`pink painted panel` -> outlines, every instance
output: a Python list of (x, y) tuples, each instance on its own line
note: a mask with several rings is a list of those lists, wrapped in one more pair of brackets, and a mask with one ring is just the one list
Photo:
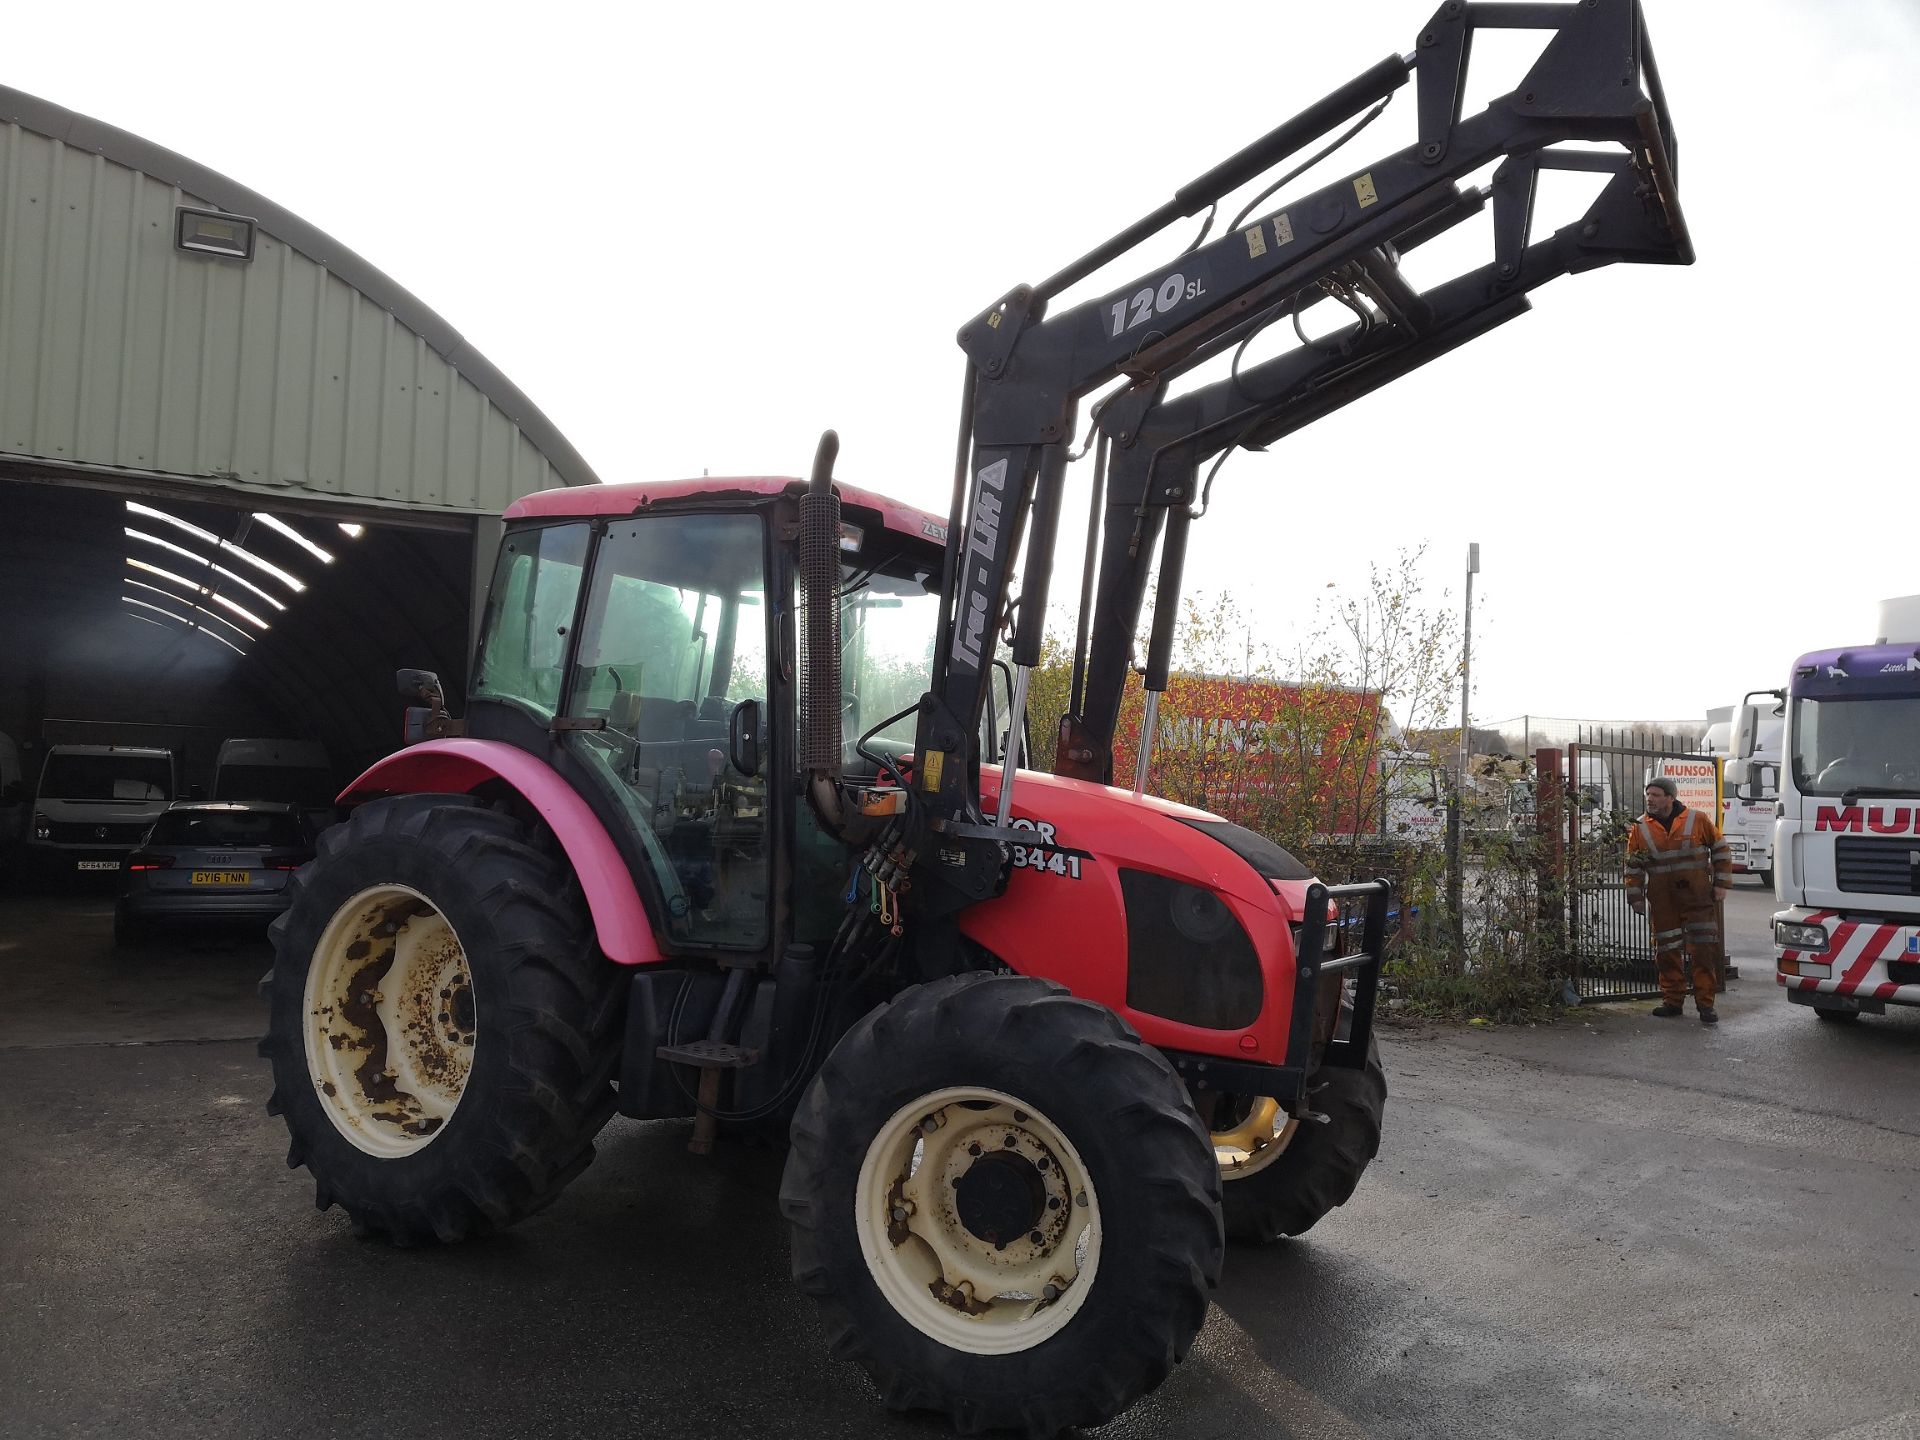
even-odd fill
[(515, 788), (555, 833), (579, 879), (592, 915), (600, 948), (614, 962), (627, 965), (658, 963), (663, 959), (634, 882), (605, 828), (577, 792), (541, 759), (503, 742), (451, 737), (414, 744), (376, 763), (340, 794), (340, 804), (359, 803), (382, 795), (416, 793), (467, 793), (496, 777)]
[[(642, 482), (559, 488), (526, 496), (509, 506), (502, 517), (509, 520), (524, 518), (634, 514), (655, 503), (704, 495), (774, 496), (805, 483), (792, 477), (703, 478), (653, 483)], [(943, 544), (947, 519), (863, 489), (835, 482), (843, 503), (878, 510), (887, 529)]]

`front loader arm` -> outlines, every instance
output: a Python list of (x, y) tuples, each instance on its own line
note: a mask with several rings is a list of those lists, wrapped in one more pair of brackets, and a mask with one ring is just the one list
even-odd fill
[[(1693, 258), (1674, 186), (1675, 143), (1637, 0), (1579, 0), (1569, 4), (1471, 4), (1448, 0), (1422, 34), (1415, 53), (1379, 65), (1178, 192), (1173, 200), (1037, 287), (1018, 287), (967, 325), (959, 335), (970, 364), (932, 685), (918, 714), (917, 824), (917, 909), (948, 912), (994, 891), (1004, 871), (1011, 784), (1003, 786), (997, 824), (980, 814), (977, 735), (993, 647), (1007, 613), (1014, 555), (1027, 543), (1013, 661), (1020, 679), (1039, 661), (1054, 545), (1078, 400), (1122, 374), (1145, 386), (1182, 370), (1347, 275), (1409, 337), (1426, 333), (1429, 323), (1398, 273), (1397, 250), (1455, 222), (1479, 203), (1455, 181), (1507, 156), (1511, 194), (1497, 216), (1519, 204), (1519, 225), (1501, 233), (1507, 286), (1519, 287), (1536, 156), (1563, 141), (1614, 142), (1620, 152), (1574, 152), (1567, 165), (1613, 164), (1629, 182), (1655, 240), (1639, 252), (1598, 257), (1687, 264)], [(1176, 219), (1197, 213), (1405, 83), (1417, 78), (1421, 138), (1413, 145), (1260, 217), (1097, 299), (1048, 316), (1050, 298)], [(1469, 119), (1460, 119), (1460, 88), (1472, 32), (1488, 27), (1550, 28), (1556, 32), (1519, 88)]]
[[(1182, 516), (1161, 547), (1159, 614), (1175, 613), (1181, 565), (1167, 559), (1184, 541), (1186, 511), (1202, 494), (1200, 467), (1232, 448), (1258, 450), (1530, 310), (1528, 292), (1562, 275), (1662, 252), (1665, 231), (1640, 196), (1637, 177), (1624, 156), (1545, 150), (1507, 162), (1485, 193), (1493, 205), (1495, 256), (1490, 262), (1420, 293), (1406, 290), (1367, 318), (1206, 387), (1165, 399), (1166, 375), (1125, 392), (1096, 422), (1111, 458), (1104, 478), (1098, 580), (1089, 606), (1104, 622), (1095, 630), (1057, 742), (1055, 773), (1110, 784), (1117, 723), (1155, 547), (1170, 512)], [(1580, 219), (1531, 246), (1524, 242), (1537, 171), (1567, 163), (1588, 170), (1597, 161), (1612, 167), (1615, 176)], [(1351, 268), (1343, 283), (1358, 289), (1369, 272), (1398, 274), (1389, 257), (1377, 253)], [(1168, 655), (1149, 653), (1148, 673), (1164, 684)]]

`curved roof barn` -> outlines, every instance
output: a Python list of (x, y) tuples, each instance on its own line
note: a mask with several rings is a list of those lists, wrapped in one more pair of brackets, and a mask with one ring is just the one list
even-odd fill
[(0, 455), (32, 462), (433, 510), (496, 514), (522, 493), (597, 480), (588, 465), (530, 400), (447, 323), (404, 288), (320, 230), (258, 194), (150, 141), (12, 89), (0, 88), (0, 249)]
[(170, 744), (204, 761), (223, 734), (283, 734), (322, 739), (342, 764), (387, 752), (397, 741), (396, 667), (435, 667), (458, 693), (503, 509), (536, 490), (598, 483), (592, 469), (524, 393), (417, 297), (318, 228), (242, 185), (141, 137), (0, 86), (0, 654), (0, 730), (32, 745), (79, 739)]

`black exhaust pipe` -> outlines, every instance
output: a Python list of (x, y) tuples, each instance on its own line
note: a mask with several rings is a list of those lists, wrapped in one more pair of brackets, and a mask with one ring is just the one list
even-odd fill
[(801, 766), (815, 779), (837, 780), (842, 772), (842, 691), (839, 598), (841, 520), (839, 498), (831, 482), (839, 445), (836, 431), (826, 430), (819, 441), (807, 492), (800, 501), (799, 565), (801, 588), (801, 642), (799, 702)]

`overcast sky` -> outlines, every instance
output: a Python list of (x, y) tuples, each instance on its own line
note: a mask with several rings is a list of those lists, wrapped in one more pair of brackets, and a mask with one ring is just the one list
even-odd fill
[[(1169, 197), (1175, 188), (1380, 58), (1414, 48), (1428, 0), (1291, 1), (1250, 8), (976, 3), (963, 6), (329, 6), (186, 9), (148, 4), (14, 7), (3, 82), (146, 136), (249, 185), (333, 234), (426, 301), (522, 386), (608, 480), (804, 472), (820, 429), (840, 430), (842, 477), (945, 511), (962, 365), (954, 331), (1016, 282), (1038, 280)], [(1188, 574), (1262, 617), (1263, 639), (1288, 649), (1322, 598), (1404, 547), (1427, 545), (1430, 597), (1457, 603), (1467, 542), (1483, 545), (1474, 619), (1474, 714), (1686, 718), (1783, 679), (1795, 653), (1870, 638), (1878, 599), (1917, 591), (1908, 244), (1920, 228), (1913, 173), (1920, 123), (1920, 5), (1913, 0), (1645, 0), (1682, 143), (1682, 191), (1700, 261), (1690, 269), (1619, 266), (1545, 286), (1532, 314), (1258, 455), (1229, 460), (1193, 541)], [(1414, 138), (1411, 85), (1367, 133), (1293, 191), (1357, 169)], [(1530, 56), (1497, 38), (1477, 42), (1470, 109), (1517, 83)], [(1188, 242), (1182, 225), (1066, 299), (1118, 288)], [(1571, 219), (1589, 197), (1545, 193), (1535, 234)], [(1485, 221), (1462, 228), (1456, 269), (1491, 258)], [(1064, 552), (1056, 598), (1076, 589), (1078, 561)]]

